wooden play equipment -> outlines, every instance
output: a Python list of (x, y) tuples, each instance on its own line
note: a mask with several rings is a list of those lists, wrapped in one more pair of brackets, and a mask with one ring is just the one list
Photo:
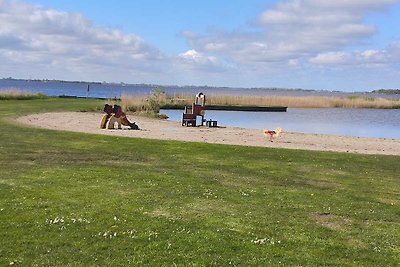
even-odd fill
[(272, 142), (273, 142), (273, 138), (274, 136), (279, 137), (282, 132), (282, 128), (279, 128), (279, 127), (274, 130), (272, 130), (264, 129), (263, 132), (264, 135), (269, 136), (269, 141)]
[(213, 120), (209, 119), (211, 120), (206, 120), (206, 126), (209, 127), (218, 127), (217, 122), (218, 121)]
[(197, 122), (197, 116), (201, 117), (201, 125), (202, 127), (204, 123), (205, 105), (205, 95), (200, 92), (196, 95), (194, 103), (190, 106), (185, 106), (185, 108), (182, 117), (182, 126), (196, 126)]
[(107, 114), (103, 116), (100, 126), (101, 129), (115, 129), (115, 124), (117, 124), (117, 128), (122, 130), (122, 125), (127, 126), (134, 130), (139, 130), (139, 128), (134, 121), (132, 124), (127, 118), (126, 113), (122, 112), (122, 108), (118, 105), (110, 106), (112, 105), (106, 104), (105, 105), (103, 111)]

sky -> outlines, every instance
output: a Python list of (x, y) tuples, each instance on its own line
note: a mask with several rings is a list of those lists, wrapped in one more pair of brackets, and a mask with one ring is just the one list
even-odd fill
[(383, 88), (400, 88), (400, 0), (337, 0), (333, 1), (313, 0), (169, 0), (122, 0), (116, 1), (84, 0), (0, 0), (0, 77), (9, 77), (29, 79), (48, 79), (157, 84), (164, 85), (199, 85), (237, 87), (268, 87), (347, 91), (367, 91)]

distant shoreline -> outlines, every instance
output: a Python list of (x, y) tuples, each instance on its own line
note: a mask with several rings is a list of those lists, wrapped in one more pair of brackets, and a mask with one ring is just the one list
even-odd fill
[(15, 78), (9, 77), (7, 78), (0, 78), (0, 80), (9, 81), (36, 82), (41, 82), (46, 83), (51, 82), (62, 83), (66, 83), (102, 85), (129, 86), (147, 86), (155, 88), (165, 88), (174, 87), (185, 88), (214, 89), (218, 90), (219, 89), (247, 90), (261, 90), (284, 91), (289, 91), (312, 92), (341, 93), (352, 93), (361, 94), (365, 93), (384, 94), (400, 94), (400, 89), (389, 88), (383, 89), (378, 89), (370, 91), (356, 91), (348, 92), (335, 90), (323, 89), (317, 89), (295, 88), (271, 87), (240, 87), (220, 86), (198, 85), (163, 85), (159, 84), (137, 83), (114, 82), (86, 81), (73, 81), (53, 79), (29, 79)]

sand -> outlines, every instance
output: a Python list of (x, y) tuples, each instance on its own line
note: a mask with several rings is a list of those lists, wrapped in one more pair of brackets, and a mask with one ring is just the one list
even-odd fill
[(233, 145), (295, 149), (325, 151), (332, 151), (349, 153), (372, 154), (395, 155), (400, 155), (400, 139), (390, 139), (351, 137), (317, 134), (308, 134), (288, 132), (284, 131), (280, 137), (274, 138), (273, 142), (269, 142), (267, 136), (263, 135), (262, 130), (231, 127), (220, 127), (216, 128), (200, 127), (182, 127), (179, 122), (175, 122), (128, 115), (129, 121), (135, 121), (141, 129), (140, 131), (130, 130), (127, 127), (121, 130), (110, 130), (98, 128), (104, 113), (72, 112), (63, 112), (61, 113), (49, 113), (35, 114), (18, 118), (17, 121), (26, 125), (49, 129), (118, 136), (137, 138), (141, 138), (184, 141)]

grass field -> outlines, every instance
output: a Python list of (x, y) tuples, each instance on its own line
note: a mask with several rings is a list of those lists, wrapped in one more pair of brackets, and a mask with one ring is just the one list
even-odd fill
[(34, 100), (0, 100), (0, 266), (125, 266), (130, 265), (147, 266), (389, 266), (398, 266), (400, 259), (400, 156), (377, 156), (204, 144), (127, 138), (36, 129), (15, 124), (11, 118), (29, 113), (67, 110), (82, 111), (101, 109), (103, 101), (49, 98)]

